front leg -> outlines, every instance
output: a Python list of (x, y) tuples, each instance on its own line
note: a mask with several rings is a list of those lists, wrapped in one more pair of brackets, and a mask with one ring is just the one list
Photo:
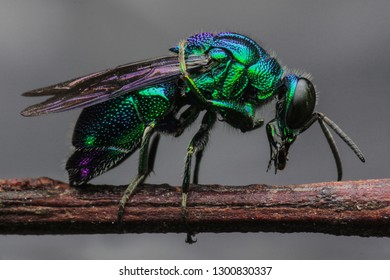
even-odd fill
[(242, 104), (229, 101), (207, 100), (209, 106), (219, 113), (223, 118), (224, 121), (228, 123), (232, 126), (239, 129), (243, 132), (254, 130), (260, 127), (264, 124), (264, 119), (255, 119), (255, 111), (252, 104), (248, 103)]

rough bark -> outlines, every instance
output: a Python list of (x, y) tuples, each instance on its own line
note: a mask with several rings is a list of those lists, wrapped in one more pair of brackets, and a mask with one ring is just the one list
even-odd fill
[[(195, 232), (319, 232), (340, 235), (381, 236), (390, 236), (390, 179), (334, 182), (326, 182), (310, 184), (285, 186), (251, 185), (247, 186), (191, 185), (188, 201), (188, 226)], [(165, 185), (144, 185), (132, 196), (127, 205), (121, 228), (116, 223), (118, 203), (126, 186), (89, 185), (76, 188), (64, 183), (47, 178), (36, 179), (16, 179), (0, 180), (0, 234), (60, 234), (115, 233), (132, 232), (136, 233), (153, 232), (157, 233), (174, 232), (186, 232), (187, 228), (183, 222), (180, 209), (181, 191), (180, 187)]]

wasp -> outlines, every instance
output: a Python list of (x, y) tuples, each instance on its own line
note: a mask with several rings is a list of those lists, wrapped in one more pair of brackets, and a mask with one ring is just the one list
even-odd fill
[(287, 163), (289, 149), (298, 136), (318, 121), (334, 156), (337, 168), (338, 180), (342, 180), (342, 165), (339, 152), (328, 126), (348, 145), (361, 161), (365, 161), (363, 154), (357, 146), (335, 123), (322, 113), (314, 111), (316, 104), (316, 90), (308, 77), (286, 72), (275, 58), (271, 56), (256, 42), (244, 35), (227, 32), (215, 34), (204, 32), (191, 36), (170, 49), (172, 55), (124, 65), (94, 73), (47, 87), (26, 92), (23, 96), (51, 96), (47, 101), (28, 107), (20, 113), (24, 116), (35, 116), (81, 108), (82, 110), (75, 126), (72, 141), (75, 150), (66, 163), (70, 185), (82, 185), (119, 164), (139, 149), (138, 173), (127, 187), (119, 204), (118, 221), (122, 220), (126, 202), (134, 191), (152, 171), (160, 134), (165, 133), (177, 137), (204, 112), (200, 128), (189, 143), (186, 156), (182, 186), (182, 213), (186, 212), (187, 196), (191, 179), (192, 161), (195, 155), (195, 164), (192, 183), (197, 183), (199, 169), (204, 149), (207, 144), (210, 131), (217, 121), (222, 121), (244, 132), (255, 130), (264, 125), (264, 120), (256, 117), (256, 109), (276, 99), (275, 117), (265, 125), (270, 147), (270, 157), (267, 169), (283, 170)]

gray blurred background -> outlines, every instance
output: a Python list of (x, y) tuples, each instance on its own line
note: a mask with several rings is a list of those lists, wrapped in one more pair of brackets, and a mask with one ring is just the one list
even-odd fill
[[(390, 27), (390, 1), (322, 1), (320, 6), (312, 1), (279, 1), (149, 0), (76, 1), (64, 0), (0, 0), (0, 83), (1, 87), (0, 118), (0, 178), (47, 176), (67, 182), (64, 163), (70, 152), (70, 138), (79, 110), (34, 118), (24, 118), (18, 114), (25, 107), (42, 99), (20, 97), (22, 92), (125, 63), (165, 55), (168, 49), (180, 40), (200, 31), (233, 31), (249, 35), (268, 50), (275, 52), (283, 65), (311, 73), (319, 94), (317, 110), (325, 113), (345, 130), (356, 142), (365, 154), (367, 162), (363, 165), (342, 141), (336, 136), (344, 166), (344, 180), (350, 180), (389, 177), (390, 139), (389, 125)], [(0, 258), (5, 259), (210, 259), (218, 258), (227, 259), (388, 259), (390, 255), (390, 243), (388, 238), (339, 237), (323, 234), (232, 233), (228, 234), (198, 234), (198, 243), (190, 246), (184, 243), (185, 234), (76, 235), (72, 236), (0, 236)], [(212, 131), (210, 144), (205, 154), (200, 176), (200, 183), (239, 184), (263, 183), (276, 185), (305, 183), (336, 180), (336, 168), (331, 152), (318, 125), (314, 125), (297, 140), (290, 151), (290, 158), (286, 170), (275, 175), (266, 171), (269, 155), (265, 129), (243, 134), (221, 122)], [(181, 138), (163, 137), (157, 157), (155, 172), (147, 182), (180, 185), (187, 142), (199, 127), (195, 123)], [(98, 184), (126, 184), (136, 172), (137, 156), (133, 156), (119, 167), (91, 182)], [(259, 110), (259, 114), (269, 120), (274, 114), (272, 107)]]

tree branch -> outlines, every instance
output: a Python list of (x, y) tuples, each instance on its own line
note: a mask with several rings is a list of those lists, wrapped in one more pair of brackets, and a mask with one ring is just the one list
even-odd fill
[[(188, 201), (188, 224), (194, 232), (255, 232), (259, 231), (288, 232), (319, 232), (340, 235), (381, 236), (390, 236), (390, 179), (332, 182), (285, 186), (275, 186), (259, 185), (239, 186), (201, 185), (191, 186)], [(96, 186), (90, 185), (76, 188), (64, 183), (47, 178), (19, 179), (0, 180), (0, 234), (68, 234), (138, 232), (185, 232), (186, 228), (181, 218), (181, 188), (167, 185), (144, 185), (132, 196), (125, 210), (122, 228), (117, 227), (116, 220), (119, 200), (126, 186)]]

